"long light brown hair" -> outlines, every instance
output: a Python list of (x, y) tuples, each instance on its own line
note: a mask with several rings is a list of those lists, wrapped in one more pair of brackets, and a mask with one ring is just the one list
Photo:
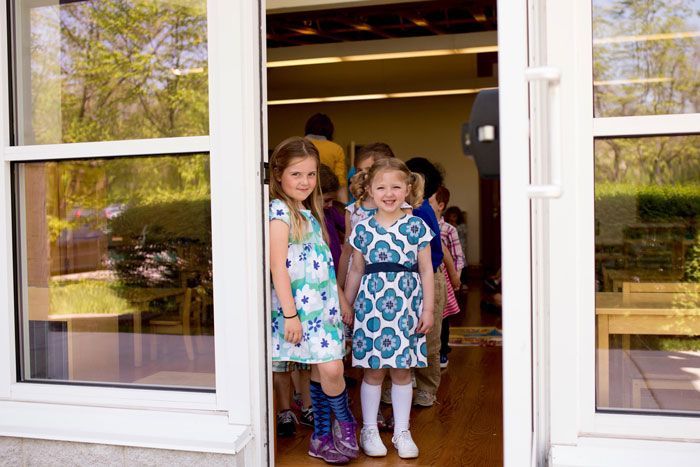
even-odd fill
[(328, 240), (323, 211), (323, 200), (319, 176), (320, 158), (318, 150), (310, 140), (300, 137), (291, 137), (278, 144), (270, 158), (269, 162), (271, 171), (270, 184), (270, 198), (275, 199), (280, 199), (287, 205), (290, 211), (290, 230), (292, 239), (297, 242), (302, 241), (307, 228), (307, 222), (298, 207), (297, 202), (284, 192), (281, 185), (281, 178), (284, 171), (289, 166), (309, 157), (315, 160), (317, 169), (316, 178), (316, 185), (310, 196), (302, 202), (303, 206), (310, 211), (320, 224), (324, 239), (328, 244)]
[(367, 172), (358, 173), (352, 179), (355, 183), (356, 191), (352, 194), (360, 200), (364, 199), (367, 195), (373, 179), (380, 173), (386, 171), (398, 171), (404, 174), (406, 183), (409, 189), (406, 201), (415, 208), (421, 205), (423, 201), (424, 185), (424, 180), (421, 174), (410, 171), (404, 162), (396, 158), (387, 158), (376, 161)]

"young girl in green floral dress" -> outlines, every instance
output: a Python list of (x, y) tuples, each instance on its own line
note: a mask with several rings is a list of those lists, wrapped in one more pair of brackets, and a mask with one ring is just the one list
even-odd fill
[[(270, 236), (270, 265), (272, 280), (272, 362), (288, 361), (311, 364), (311, 396), (314, 415), (314, 429), (309, 448), (309, 455), (321, 458), (330, 463), (345, 463), (359, 454), (356, 436), (356, 424), (348, 406), (348, 399), (343, 376), (343, 322), (352, 323), (352, 310), (343, 296), (338, 290), (331, 253), (327, 243), (322, 207), (323, 203), (318, 177), (319, 155), (315, 146), (306, 139), (294, 136), (279, 144), (270, 158), (271, 171), (269, 216)], [(331, 425), (331, 413), (335, 414), (335, 422)]]

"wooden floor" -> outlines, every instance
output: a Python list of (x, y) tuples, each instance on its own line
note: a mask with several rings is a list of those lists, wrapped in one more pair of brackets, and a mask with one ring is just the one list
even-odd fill
[[(399, 466), (403, 465), (452, 467), (463, 466), (495, 467), (503, 465), (502, 394), (502, 382), (501, 347), (453, 347), (447, 369), (443, 370), (437, 404), (430, 408), (413, 408), (411, 414), (411, 433), (420, 450), (419, 458), (412, 460), (404, 460), (398, 457), (391, 443), (391, 433), (381, 433), (389, 452), (385, 458), (370, 458), (363, 455), (350, 464), (356, 466)], [(312, 458), (307, 454), (311, 429), (300, 426), (295, 437), (278, 439), (276, 465), (284, 467), (326, 465), (323, 461)], [(453, 318), (453, 326), (501, 326), (500, 315), (482, 311), (479, 307), (480, 295), (478, 284), (473, 284), (463, 300), (467, 313), (463, 312)], [(350, 389), (353, 411), (360, 420), (359, 385)], [(359, 381), (361, 373), (354, 368), (348, 374)], [(389, 414), (391, 410), (388, 406), (382, 406), (384, 413)]]

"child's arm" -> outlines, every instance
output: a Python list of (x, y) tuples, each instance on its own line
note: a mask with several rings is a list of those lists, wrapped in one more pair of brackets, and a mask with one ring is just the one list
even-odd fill
[(345, 290), (345, 296), (350, 304), (354, 303), (356, 297), (358, 292), (362, 276), (364, 274), (365, 262), (361, 252), (357, 250), (353, 250), (353, 261), (349, 272)]
[(339, 298), (342, 319), (345, 324), (349, 326), (352, 326), (354, 319), (354, 312), (353, 308), (346, 298), (345, 293), (342, 287), (338, 286)]
[(418, 251), (418, 261), (419, 273), (421, 278), (423, 293), (423, 310), (416, 329), (416, 333), (426, 334), (430, 332), (434, 323), (434, 275), (431, 257), (430, 245), (429, 245)]
[(352, 248), (348, 241), (350, 235), (352, 230), (351, 227), (350, 213), (346, 211), (345, 214), (345, 241), (342, 246), (341, 255), (339, 259), (337, 278), (337, 282), (340, 287), (344, 288), (348, 270), (349, 260), (352, 253)]
[(291, 289), (291, 283), (286, 264), (288, 249), (289, 227), (283, 220), (275, 220), (270, 221), (270, 267), (273, 283), (285, 318), (284, 323), (284, 336), (286, 341), (295, 344), (300, 343), (302, 336), (302, 327)]
[(456, 270), (453, 258), (447, 247), (443, 243), (442, 248), (444, 257), (443, 262), (445, 265), (451, 284), (454, 289), (459, 289), (461, 283), (458, 271)]

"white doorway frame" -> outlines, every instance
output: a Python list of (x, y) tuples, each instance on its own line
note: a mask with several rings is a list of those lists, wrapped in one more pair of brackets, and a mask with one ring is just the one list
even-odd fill
[(527, 2), (498, 1), (498, 13), (500, 148), (502, 235), (503, 351), (503, 409), (504, 463), (506, 467), (533, 465), (537, 457), (534, 434), (533, 395), (531, 241), (531, 226), (530, 203), (527, 193), (530, 180), (528, 84), (525, 80), (525, 71), (528, 65), (528, 25)]
[(561, 118), (555, 131), (561, 144), (561, 176), (562, 196), (548, 205), (548, 219), (543, 225), (548, 237), (547, 245), (549, 256), (545, 265), (549, 273), (546, 289), (548, 303), (550, 375), (548, 381), (550, 414), (546, 423), (550, 426), (551, 445), (547, 457), (549, 465), (583, 466), (588, 465), (624, 466), (695, 465), (700, 454), (700, 418), (665, 416), (661, 414), (641, 415), (597, 412), (595, 396), (595, 349), (594, 202), (594, 137), (618, 137), (636, 135), (667, 135), (700, 132), (700, 114), (687, 115), (603, 118), (593, 118), (592, 23), (591, 2), (570, 2), (548, 1), (544, 13), (537, 17), (546, 30), (545, 50), (548, 64), (559, 69)]

